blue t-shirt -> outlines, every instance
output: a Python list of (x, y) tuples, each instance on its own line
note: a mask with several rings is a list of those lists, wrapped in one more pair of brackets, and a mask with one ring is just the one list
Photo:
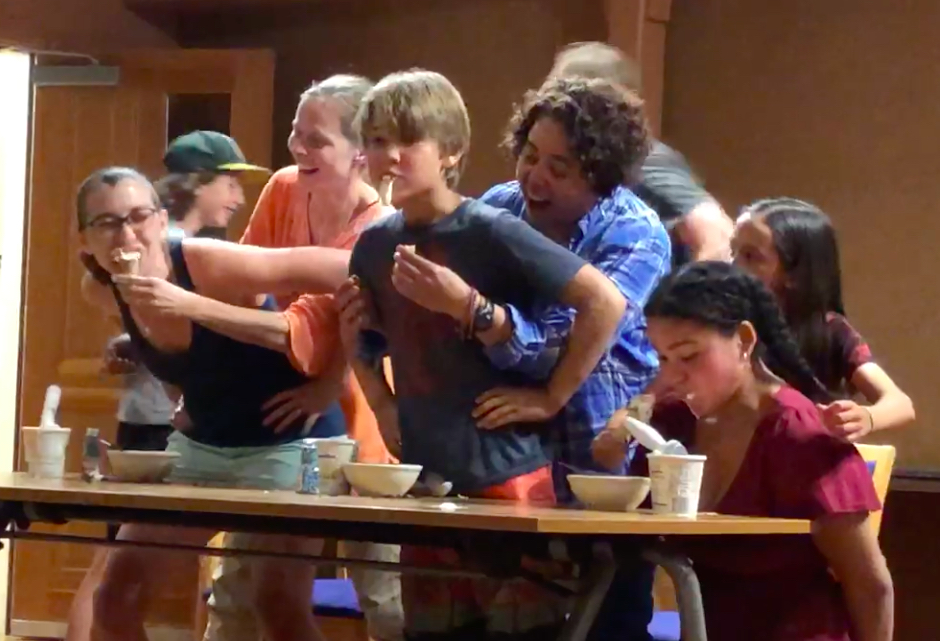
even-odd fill
[(533, 313), (558, 302), (565, 287), (585, 262), (507, 212), (469, 198), (448, 216), (428, 226), (408, 226), (400, 212), (379, 220), (364, 231), (353, 250), (350, 270), (371, 294), (393, 368), (404, 462), (418, 464), (452, 482), (457, 492), (475, 492), (549, 465), (542, 439), (553, 426), (534, 423), (513, 425), (490, 431), (478, 429), (471, 415), (479, 395), (495, 387), (532, 385), (532, 380), (524, 375), (497, 369), (487, 357), (479, 340), (466, 340), (456, 319), (425, 309), (399, 294), (390, 281), (397, 245), (415, 245), (419, 254), (451, 269), (484, 296), (499, 304), (510, 304)]

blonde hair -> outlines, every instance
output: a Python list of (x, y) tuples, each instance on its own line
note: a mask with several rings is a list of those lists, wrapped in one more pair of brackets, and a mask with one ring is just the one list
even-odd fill
[(351, 142), (358, 145), (358, 139), (353, 124), (362, 100), (373, 86), (373, 82), (367, 78), (361, 76), (348, 74), (338, 74), (329, 77), (319, 82), (314, 81), (301, 95), (299, 103), (303, 104), (307, 99), (333, 100), (341, 105), (340, 121), (342, 134)]
[(554, 65), (548, 79), (578, 77), (601, 79), (621, 85), (639, 94), (641, 87), (641, 72), (636, 62), (619, 49), (608, 44), (594, 41), (595, 42), (578, 42), (569, 44), (559, 51), (555, 58)]
[(458, 156), (458, 160), (453, 167), (444, 168), (444, 177), (449, 187), (455, 188), (465, 167), (470, 146), (471, 130), (468, 112), (462, 96), (453, 84), (441, 74), (421, 69), (412, 69), (407, 71), (390, 74), (378, 82), (366, 96), (357, 116), (355, 126), (363, 145), (367, 145), (370, 139), (381, 137), (406, 145), (428, 140), (437, 143), (444, 156)]

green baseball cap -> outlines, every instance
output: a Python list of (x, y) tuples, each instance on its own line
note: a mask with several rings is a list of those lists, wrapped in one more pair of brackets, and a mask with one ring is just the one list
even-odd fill
[(234, 139), (220, 132), (199, 130), (180, 136), (169, 144), (163, 159), (166, 169), (171, 173), (218, 172), (260, 172), (266, 175), (271, 173), (270, 169), (248, 163), (243, 153)]

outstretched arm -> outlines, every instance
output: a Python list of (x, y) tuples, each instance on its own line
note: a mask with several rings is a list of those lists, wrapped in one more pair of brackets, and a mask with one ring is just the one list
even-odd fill
[(349, 251), (322, 247), (302, 247), (283, 249), (262, 248), (208, 239), (187, 239), (182, 245), (189, 271), (196, 289), (207, 297), (222, 300), (236, 300), (240, 297), (262, 294), (288, 294), (294, 292), (321, 294), (333, 293), (348, 277)]
[(253, 344), (284, 353), (289, 352), (290, 342), (289, 336), (290, 326), (285, 313), (238, 306), (211, 299), (191, 292), (184, 292), (183, 297), (184, 304), (177, 310), (179, 314), (235, 340)]
[(287, 354), (297, 369), (310, 376), (320, 375), (327, 367), (337, 350), (338, 338), (338, 319), (332, 295), (304, 295), (282, 312), (272, 311), (230, 304), (188, 291), (163, 279), (132, 276), (115, 276), (124, 297), (129, 303), (170, 316), (182, 316), (236, 340), (264, 347)]

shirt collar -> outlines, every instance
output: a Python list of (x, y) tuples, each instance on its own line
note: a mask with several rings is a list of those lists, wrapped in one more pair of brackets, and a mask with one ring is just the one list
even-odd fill
[(623, 192), (628, 191), (625, 186), (617, 186), (609, 197), (599, 198), (592, 208), (578, 221), (575, 232), (569, 243), (569, 248), (575, 246), (584, 240), (594, 230), (616, 216), (617, 212), (616, 202), (624, 196)]

